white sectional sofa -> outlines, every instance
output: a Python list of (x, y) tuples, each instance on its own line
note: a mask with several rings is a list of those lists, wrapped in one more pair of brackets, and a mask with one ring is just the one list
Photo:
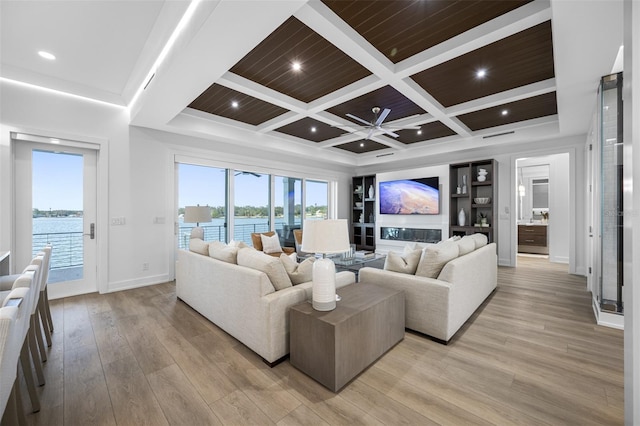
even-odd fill
[[(191, 251), (179, 250), (176, 268), (176, 287), (177, 297), (258, 354), (268, 363), (272, 365), (289, 353), (289, 307), (311, 298), (311, 281), (287, 286), (277, 285), (281, 289), (277, 291), (266, 272), (230, 262), (216, 259), (209, 256)], [(355, 275), (350, 272), (338, 272), (335, 285), (339, 288), (355, 282)], [(251, 248), (242, 248), (251, 251), (244, 253), (255, 257), (254, 252), (278, 261)], [(238, 253), (238, 262), (243, 257)], [(268, 273), (273, 277), (272, 270)]]
[[(455, 245), (462, 244), (468, 248), (470, 236), (462, 243), (449, 241), (426, 247), (419, 259), (419, 264), (402, 272), (365, 267), (359, 271), (359, 282), (405, 291), (405, 302), (406, 328), (423, 333), (443, 342), (448, 342), (497, 286), (497, 264), (496, 243), (486, 244), (486, 236), (474, 237), (476, 242), (471, 251)], [(437, 258), (435, 270), (428, 262)], [(395, 270), (406, 268), (407, 262), (403, 266)], [(424, 276), (430, 274), (436, 277)]]

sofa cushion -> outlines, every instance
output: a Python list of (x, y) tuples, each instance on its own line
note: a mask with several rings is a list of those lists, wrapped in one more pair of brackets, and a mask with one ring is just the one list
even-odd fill
[(202, 240), (203, 239), (195, 238), (191, 238), (189, 241), (189, 250), (196, 253), (201, 254), (206, 256), (209, 255), (209, 243)]
[(264, 234), (260, 235), (262, 246), (263, 252), (268, 254), (273, 253), (279, 253), (283, 252), (279, 239), (278, 235), (268, 236)]
[(445, 264), (458, 257), (459, 251), (457, 242), (451, 241), (444, 241), (437, 244), (426, 247), (423, 251), (422, 256), (418, 265), (415, 275), (431, 278), (437, 278)]
[(477, 249), (484, 246), (488, 244), (488, 239), (486, 235), (481, 233), (475, 233), (470, 236), (475, 242), (475, 249)]
[(385, 270), (409, 274), (415, 274), (419, 262), (422, 254), (422, 249), (411, 249), (405, 248), (404, 253), (400, 254), (393, 252), (388, 252), (387, 256), (385, 260), (384, 269)]
[(268, 277), (276, 290), (284, 289), (292, 286), (291, 281), (282, 263), (279, 259), (256, 250), (252, 248), (243, 248), (238, 250), (237, 259), (237, 263), (238, 265), (247, 267), (264, 272)]
[(455, 235), (451, 237), (444, 241), (458, 241), (462, 238), (458, 235)]
[(209, 244), (208, 255), (213, 258), (229, 263), (236, 264), (237, 262), (237, 254), (239, 249), (236, 247), (227, 245), (219, 241), (215, 241)]
[(465, 255), (469, 253), (470, 253), (476, 249), (476, 244), (475, 239), (470, 236), (464, 236), (464, 237), (457, 241), (456, 242), (458, 246), (459, 250), (459, 256)]
[(292, 256), (284, 254), (280, 254), (280, 259), (293, 285), (301, 284), (302, 283), (312, 281), (313, 275), (313, 263), (315, 262), (315, 258), (308, 258), (300, 263), (298, 263), (290, 257)]

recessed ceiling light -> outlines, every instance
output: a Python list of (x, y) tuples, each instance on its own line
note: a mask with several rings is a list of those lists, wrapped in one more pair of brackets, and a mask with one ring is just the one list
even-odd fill
[(49, 60), (54, 60), (56, 59), (55, 55), (45, 51), (38, 51), (38, 55), (43, 58)]
[(301, 65), (298, 61), (292, 63), (292, 69), (295, 71), (300, 71), (301, 69)]
[(317, 129), (316, 127), (311, 127), (311, 132), (315, 133)]
[(417, 130), (417, 134), (420, 135), (422, 134), (422, 130)]
[(479, 69), (476, 73), (476, 77), (480, 79), (484, 78), (486, 75), (486, 70), (484, 69)]
[(239, 103), (237, 101), (233, 101), (232, 100), (231, 105), (233, 108), (237, 108), (239, 107)]
[(51, 138), (53, 139), (50, 139), (50, 142), (53, 144), (60, 144), (60, 140), (55, 138)]
[(360, 147), (364, 147), (364, 142), (361, 142), (360, 145)]
[(501, 111), (501, 115), (504, 116), (508, 115), (508, 110), (505, 109)]

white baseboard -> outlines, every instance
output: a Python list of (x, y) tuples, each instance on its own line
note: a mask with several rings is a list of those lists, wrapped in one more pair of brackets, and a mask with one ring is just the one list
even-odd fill
[(511, 260), (510, 258), (499, 258), (498, 261), (498, 265), (501, 266), (512, 267)]
[(107, 293), (131, 289), (152, 285), (164, 283), (170, 281), (169, 274), (169, 273), (157, 275), (129, 280), (125, 280), (114, 282), (108, 283)]
[(551, 258), (550, 257), (550, 262), (556, 263), (569, 264), (569, 257), (561, 256), (555, 256)]
[(592, 305), (597, 322), (598, 325), (604, 326), (617, 329), (624, 330), (624, 315), (617, 314), (613, 314), (606, 312), (600, 311), (597, 301), (594, 299), (592, 299)]

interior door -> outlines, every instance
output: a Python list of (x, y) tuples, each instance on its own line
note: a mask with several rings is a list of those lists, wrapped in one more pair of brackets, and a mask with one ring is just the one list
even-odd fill
[(20, 272), (47, 243), (53, 246), (48, 285), (49, 298), (57, 298), (97, 291), (96, 250), (100, 232), (96, 225), (97, 187), (97, 150), (68, 146), (54, 139), (52, 143), (40, 143), (23, 140), (14, 140), (15, 210), (14, 214), (15, 230), (14, 238), (15, 270)]

